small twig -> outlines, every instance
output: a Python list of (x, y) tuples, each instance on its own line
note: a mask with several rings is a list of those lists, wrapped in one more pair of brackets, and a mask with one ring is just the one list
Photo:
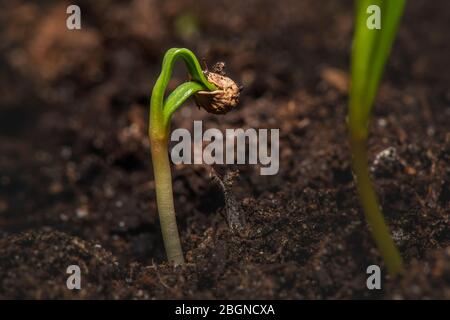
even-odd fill
[(211, 172), (210, 174), (214, 182), (218, 184), (221, 188), (224, 195), (226, 211), (226, 220), (228, 225), (232, 232), (241, 233), (245, 228), (245, 217), (242, 209), (231, 190), (231, 188), (235, 179), (239, 174), (239, 170), (231, 171), (227, 171), (222, 179), (221, 179), (213, 168), (211, 168)]

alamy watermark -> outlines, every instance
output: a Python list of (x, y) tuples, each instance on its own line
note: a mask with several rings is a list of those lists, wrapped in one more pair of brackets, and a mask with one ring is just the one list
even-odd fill
[(366, 25), (369, 30), (372, 30), (377, 29), (377, 30), (381, 29), (381, 10), (379, 6), (377, 5), (369, 5), (366, 10), (366, 13), (370, 14), (366, 21)]
[(66, 13), (69, 15), (66, 20), (66, 26), (68, 30), (80, 30), (81, 28), (81, 10), (79, 6), (77, 5), (69, 5), (66, 10)]
[[(212, 128), (203, 131), (202, 121), (194, 121), (193, 138), (189, 130), (181, 128), (174, 130), (171, 135), (171, 142), (179, 142), (171, 149), (171, 159), (174, 164), (250, 164), (261, 164), (260, 175), (274, 175), (278, 173), (279, 169), (279, 129), (255, 129), (251, 128), (245, 129), (226, 129), (224, 133), (218, 129)], [(208, 143), (204, 148), (204, 142)]]
[(366, 281), (366, 285), (369, 290), (380, 290), (381, 288), (381, 270), (379, 266), (377, 265), (371, 265), (367, 267), (366, 272), (369, 275)]
[(69, 290), (73, 290), (75, 289), (80, 290), (81, 288), (81, 270), (79, 266), (77, 265), (69, 265), (66, 270), (66, 273), (71, 275), (67, 278), (66, 283), (66, 285)]

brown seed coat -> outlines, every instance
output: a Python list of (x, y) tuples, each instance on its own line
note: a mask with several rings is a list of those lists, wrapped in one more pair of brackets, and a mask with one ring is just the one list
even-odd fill
[(212, 72), (206, 71), (205, 75), (208, 81), (215, 85), (219, 89), (214, 91), (200, 91), (195, 94), (194, 98), (198, 106), (204, 108), (208, 112), (216, 114), (224, 114), (232, 110), (238, 103), (239, 96), (241, 90), (233, 80), (228, 77)]

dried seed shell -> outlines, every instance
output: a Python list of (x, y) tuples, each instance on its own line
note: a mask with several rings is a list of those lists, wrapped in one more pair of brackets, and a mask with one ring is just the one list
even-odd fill
[(232, 79), (214, 72), (205, 72), (208, 81), (214, 84), (219, 89), (214, 91), (199, 91), (194, 96), (197, 106), (204, 108), (208, 112), (215, 114), (224, 114), (232, 110), (237, 105), (241, 89), (237, 85)]

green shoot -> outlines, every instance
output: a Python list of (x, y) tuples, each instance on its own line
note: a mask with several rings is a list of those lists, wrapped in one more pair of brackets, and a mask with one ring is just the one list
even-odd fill
[[(195, 95), (203, 101), (203, 106), (209, 111), (214, 113), (215, 109), (206, 104), (211, 102), (222, 111), (228, 111), (237, 104), (238, 88), (231, 79), (211, 72), (203, 72), (196, 57), (190, 50), (183, 48), (172, 48), (166, 52), (162, 65), (162, 70), (153, 88), (150, 105), (149, 136), (153, 165), (158, 209), (164, 244), (168, 260), (176, 264), (180, 264), (184, 262), (176, 220), (172, 188), (172, 182), (168, 152), (168, 142), (171, 118), (174, 112), (190, 97)], [(191, 80), (180, 85), (165, 99), (165, 91), (170, 80), (174, 64), (179, 57), (183, 59), (187, 67)], [(231, 104), (229, 100), (229, 90), (226, 96), (222, 87), (223, 81), (231, 82), (237, 91)], [(212, 81), (218, 78), (222, 81)]]
[[(371, 111), (386, 61), (390, 53), (391, 48), (404, 7), (406, 0), (356, 0), (356, 17), (351, 62), (351, 82), (349, 102), (349, 128), (352, 156), (352, 164), (360, 199), (367, 221), (377, 245), (389, 271), (392, 276), (399, 274), (403, 269), (403, 264), (401, 256), (390, 235), (389, 229), (386, 224), (375, 192), (370, 179), (367, 156), (367, 140), (369, 123)], [(365, 23), (368, 17), (367, 8), (371, 5), (377, 5), (381, 10), (381, 29), (369, 29)]]

